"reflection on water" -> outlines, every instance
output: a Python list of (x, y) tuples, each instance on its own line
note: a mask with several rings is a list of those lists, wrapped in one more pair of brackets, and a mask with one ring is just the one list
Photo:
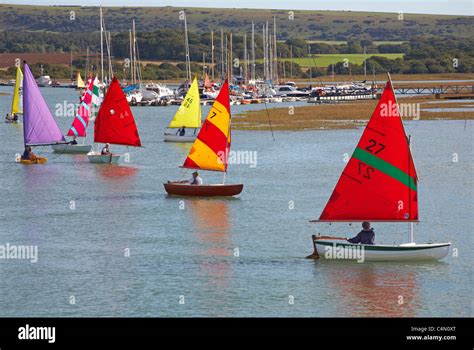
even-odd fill
[(188, 154), (190, 149), (193, 144), (194, 143), (180, 143), (170, 142), (172, 143), (167, 143), (172, 149), (176, 150), (180, 157), (183, 157), (183, 163), (185, 158)]
[(110, 164), (99, 164), (94, 166), (94, 170), (96, 174), (107, 180), (117, 181), (120, 182), (125, 181), (129, 181), (130, 177), (134, 177), (138, 172), (138, 168), (132, 167)]
[(328, 264), (329, 275), (328, 282), (332, 285), (330, 289), (337, 293), (340, 301), (337, 308), (341, 315), (355, 317), (409, 317), (415, 315), (418, 296), (418, 287), (416, 281), (416, 276), (412, 269), (404, 269), (391, 263), (372, 263), (368, 262), (359, 264), (352, 262), (327, 262), (321, 261), (321, 263)]
[[(466, 278), (472, 271), (472, 259), (467, 258), (472, 231), (472, 166), (473, 162), (471, 121), (411, 121), (406, 123), (407, 132), (415, 139), (414, 155), (423, 184), (420, 199), (423, 221), (419, 224), (420, 242), (451, 240), (460, 250), (460, 258), (448, 257), (443, 265), (374, 263), (314, 263), (303, 258), (311, 250), (310, 236), (315, 230), (308, 223), (324, 206), (343, 169), (343, 153), (352, 152), (360, 137), (360, 129), (293, 132), (276, 131), (276, 142), (270, 142), (268, 131), (234, 131), (234, 147), (258, 151), (258, 167), (232, 166), (231, 180), (246, 183), (245, 193), (237, 200), (172, 198), (165, 194), (162, 183), (177, 178), (191, 144), (164, 143), (162, 135), (177, 107), (167, 107), (132, 107), (144, 147), (131, 154), (131, 163), (122, 162), (120, 166), (90, 164), (86, 156), (56, 155), (48, 148), (34, 150), (50, 158), (46, 165), (26, 166), (14, 163), (14, 155), (23, 151), (22, 128), (0, 122), (0, 161), (1, 215), (0, 243), (39, 244), (39, 262), (5, 261), (1, 263), (0, 303), (2, 316), (167, 316), (171, 317), (226, 316), (306, 317), (325, 316), (410, 316), (425, 317), (470, 316), (472, 281)], [(407, 230), (388, 223), (376, 240), (380, 243), (404, 242)], [(61, 100), (77, 101), (77, 97), (72, 89), (44, 89), (51, 110)], [(0, 95), (0, 113), (7, 114), (11, 100)], [(264, 105), (232, 106), (234, 116), (244, 109), (263, 109)], [(57, 118), (61, 130), (68, 130), (72, 121), (68, 118)], [(359, 226), (337, 232), (354, 236), (360, 230)], [(205, 174), (204, 182), (209, 183), (222, 174)], [(72, 306), (66, 297), (77, 294), (79, 302)], [(180, 305), (175, 301), (180, 294), (186, 295), (186, 305)], [(278, 107), (298, 106), (306, 103), (282, 103)], [(288, 294), (296, 296), (294, 305), (288, 305)], [(129, 152), (122, 146), (113, 147), (119, 153)], [(295, 210), (288, 210), (289, 200), (295, 201)], [(124, 257), (123, 249), (130, 247), (130, 258)], [(240, 258), (232, 256), (235, 247), (240, 249)], [(453, 152), (459, 155), (459, 162), (453, 162)], [(185, 204), (185, 210), (179, 210), (181, 199)], [(71, 200), (75, 202), (75, 211), (70, 208)], [(400, 294), (405, 304), (398, 304)]]
[(229, 215), (228, 202), (224, 200), (210, 199), (212, 200), (200, 199), (186, 200), (186, 205), (189, 207), (192, 214), (192, 218), (195, 235), (198, 237), (200, 245), (199, 254), (206, 258), (201, 264), (202, 271), (210, 278), (210, 282), (219, 287), (226, 287), (229, 282), (229, 278), (232, 272), (230, 262), (226, 258), (232, 255), (230, 244), (230, 236), (231, 226), (229, 220)]

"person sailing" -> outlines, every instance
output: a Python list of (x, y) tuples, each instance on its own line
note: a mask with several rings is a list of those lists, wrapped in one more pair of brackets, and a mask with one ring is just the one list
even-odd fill
[(369, 222), (363, 222), (362, 224), (363, 230), (358, 233), (355, 237), (351, 238), (347, 238), (347, 241), (351, 243), (358, 244), (356, 243), (372, 245), (375, 244), (375, 234)]
[(21, 158), (22, 160), (26, 160), (35, 161), (37, 157), (36, 156), (32, 151), (32, 149), (30, 146), (26, 145), (25, 144), (25, 149), (23, 154)]
[(110, 144), (108, 143), (107, 142), (101, 152), (101, 155), (112, 155), (111, 151), (110, 150)]
[(185, 128), (183, 125), (183, 127), (178, 129), (176, 133), (176, 135), (183, 136), (185, 136)]
[[(201, 185), (203, 184), (203, 180), (202, 179), (197, 171), (196, 171), (192, 173), (192, 178), (188, 180), (177, 181), (177, 183), (187, 184), (194, 185)], [(167, 182), (170, 183), (170, 181)]]

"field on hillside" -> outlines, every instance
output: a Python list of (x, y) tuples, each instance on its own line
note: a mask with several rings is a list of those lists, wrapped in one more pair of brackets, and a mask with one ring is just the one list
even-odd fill
[[(383, 57), (390, 59), (402, 58), (404, 53), (390, 53), (388, 54), (366, 54), (368, 55), (360, 54), (324, 54), (314, 55), (311, 57), (298, 58), (288, 59), (282, 59), (285, 61), (292, 61), (298, 64), (303, 68), (312, 67), (318, 67), (325, 68), (331, 65), (339, 62), (343, 62), (346, 58), (350, 64), (362, 64), (365, 58), (369, 58), (374, 56)], [(261, 63), (261, 60), (258, 62)]]

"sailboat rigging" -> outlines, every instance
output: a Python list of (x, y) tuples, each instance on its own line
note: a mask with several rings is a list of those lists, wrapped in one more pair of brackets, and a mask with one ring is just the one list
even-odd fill
[[(207, 116), (207, 117), (182, 167), (189, 169), (223, 172), (225, 177), (228, 166), (228, 160), (231, 144), (231, 122), (229, 88), (227, 79), (223, 85)], [(232, 196), (240, 194), (243, 189), (243, 184), (224, 184), (224, 179), (222, 184), (198, 185), (194, 185), (182, 182), (169, 182), (164, 184), (166, 192), (171, 195), (186, 196)]]
[[(24, 63), (23, 96), (23, 107), (24, 109), (23, 124), (24, 144), (26, 148), (33, 146), (46, 146), (56, 144), (62, 144), (66, 143), (65, 139), (51, 113), (41, 93), (30, 69), (26, 63)], [(33, 155), (27, 159), (20, 159), (21, 164), (32, 164), (45, 163), (48, 159), (44, 157), (37, 157)]]
[[(178, 129), (178, 132), (174, 133), (165, 133), (164, 136), (165, 141), (172, 142), (195, 142), (197, 131), (201, 126), (202, 113), (201, 110), (199, 90), (197, 78), (194, 79), (182, 103), (168, 126), (168, 129)], [(195, 129), (193, 133), (186, 135), (185, 130), (187, 128)]]
[[(91, 76), (88, 80), (87, 86), (81, 97), (81, 101), (79, 105), (73, 122), (67, 134), (68, 137), (73, 137), (73, 141), (67, 144), (55, 145), (52, 146), (54, 152), (58, 153), (75, 154), (87, 154), (91, 149), (92, 145), (85, 144), (85, 140), (87, 135), (87, 129), (90, 120), (93, 95), (94, 85), (98, 83), (97, 78), (93, 80)], [(81, 144), (77, 144), (76, 138), (81, 138), (84, 142)]]
[[(116, 77), (114, 77), (111, 82), (108, 88), (105, 96), (94, 123), (94, 143), (114, 144), (126, 146), (141, 147), (141, 142), (133, 115), (120, 85)], [(102, 152), (92, 151), (87, 154), (90, 162), (95, 163), (118, 163), (121, 156), (120, 154), (102, 154)]]
[[(398, 107), (390, 76), (388, 82), (352, 156), (341, 175), (327, 204), (316, 222), (353, 222), (370, 221), (403, 222), (411, 224), (418, 221), (418, 179), (410, 148)], [(350, 243), (339, 237), (313, 237), (314, 252), (313, 257), (335, 256), (335, 250), (349, 250), (363, 246), (366, 260), (435, 260), (444, 258), (449, 252), (450, 243), (415, 244), (411, 228), (409, 244), (391, 245), (359, 245)]]

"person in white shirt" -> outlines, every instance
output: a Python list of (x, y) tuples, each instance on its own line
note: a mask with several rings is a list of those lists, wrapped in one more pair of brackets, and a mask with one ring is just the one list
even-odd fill
[[(203, 184), (203, 180), (202, 179), (199, 175), (197, 171), (192, 173), (192, 178), (189, 180), (176, 181), (175, 183), (187, 184), (194, 185), (201, 185)], [(167, 182), (170, 183), (170, 181)]]
[(188, 182), (189, 184), (194, 185), (201, 185), (203, 184), (203, 180), (202, 179), (199, 175), (198, 172), (194, 172), (192, 175), (192, 177)]
[(106, 143), (105, 147), (102, 149), (101, 154), (102, 155), (110, 155), (112, 154), (110, 150), (110, 144), (108, 143)]

